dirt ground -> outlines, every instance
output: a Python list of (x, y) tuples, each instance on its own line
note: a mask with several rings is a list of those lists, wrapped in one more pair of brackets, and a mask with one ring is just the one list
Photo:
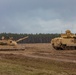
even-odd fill
[[(0, 54), (14, 54), (21, 55), (33, 58), (39, 58), (46, 59), (59, 61), (68, 62), (76, 63), (76, 50), (57, 50), (53, 49), (50, 43), (42, 43), (44, 44), (38, 43), (40, 44), (36, 43), (38, 44), (23, 44), (22, 46), (26, 47), (25, 48), (25, 50), (19, 50), (13, 51), (9, 50), (5, 51), (0, 51)], [(19, 46), (21, 46), (20, 43)]]
[(24, 50), (12, 50), (0, 51), (0, 75), (26, 75), (24, 74), (29, 75), (76, 75), (76, 50), (57, 50), (53, 49), (50, 43), (39, 43), (35, 44), (21, 44), (17, 45), (20, 47), (24, 47), (26, 49)]

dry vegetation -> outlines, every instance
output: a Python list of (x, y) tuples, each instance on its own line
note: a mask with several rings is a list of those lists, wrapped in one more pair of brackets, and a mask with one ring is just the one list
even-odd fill
[(63, 50), (65, 51), (61, 50), (55, 50), (52, 48), (50, 43), (45, 44), (45, 43), (43, 44), (25, 44), (24, 47), (25, 45), (25, 49), (24, 51), (18, 50), (20, 51), (0, 51), (0, 75), (76, 75), (76, 50)]

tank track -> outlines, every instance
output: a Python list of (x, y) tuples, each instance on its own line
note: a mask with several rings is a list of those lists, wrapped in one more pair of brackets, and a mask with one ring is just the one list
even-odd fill
[(15, 51), (24, 50), (26, 49), (14, 49), (10, 48), (12, 49), (0, 49), (0, 51)]
[(61, 48), (64, 50), (76, 50), (76, 46), (62, 46)]
[(55, 47), (53, 46), (54, 49), (59, 50), (76, 50), (76, 46), (65, 46)]
[(19, 46), (20, 47), (10, 46), (0, 46), (0, 51), (12, 51), (21, 50), (25, 50), (25, 47)]

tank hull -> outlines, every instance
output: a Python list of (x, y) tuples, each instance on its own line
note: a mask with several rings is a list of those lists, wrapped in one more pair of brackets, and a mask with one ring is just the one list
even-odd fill
[(4, 45), (0, 45), (0, 51), (10, 51), (21, 50), (25, 50), (25, 47), (21, 45), (14, 46)]
[(70, 31), (68, 34), (68, 32), (65, 34), (61, 34), (61, 37), (56, 38), (52, 39), (51, 43), (54, 49), (59, 50), (76, 50), (76, 35), (71, 33)]

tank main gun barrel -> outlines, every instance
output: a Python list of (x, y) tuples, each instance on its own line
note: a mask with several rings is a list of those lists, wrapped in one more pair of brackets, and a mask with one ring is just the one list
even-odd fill
[(15, 41), (18, 42), (27, 38), (29, 37), (27, 36), (22, 38), (21, 38)]

